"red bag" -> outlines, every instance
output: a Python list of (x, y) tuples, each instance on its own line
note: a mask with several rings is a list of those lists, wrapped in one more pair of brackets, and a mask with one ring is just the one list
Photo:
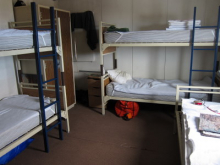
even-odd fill
[(125, 120), (129, 120), (133, 118), (137, 115), (139, 111), (139, 107), (138, 103), (134, 102), (124, 101), (117, 101), (115, 105), (115, 110), (117, 115), (124, 118)]

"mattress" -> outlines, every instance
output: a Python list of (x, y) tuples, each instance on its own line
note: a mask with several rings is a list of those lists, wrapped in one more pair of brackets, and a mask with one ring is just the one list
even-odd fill
[[(37, 126), (41, 123), (39, 98), (37, 97), (33, 97), (26, 95), (17, 95), (11, 97), (5, 98), (0, 101), (0, 149), (4, 147), (18, 138), (32, 129)], [(46, 109), (46, 117), (47, 119), (53, 115), (55, 114), (55, 106), (51, 106)], [(45, 104), (49, 104), (50, 103), (50, 99), (49, 98), (45, 98)]]
[[(33, 48), (33, 32), (29, 30), (24, 30), (10, 29), (6, 29), (4, 30), (0, 30), (0, 51), (9, 50), (20, 49)], [(39, 31), (38, 33), (39, 47), (42, 47), (51, 46), (51, 40), (50, 31)]]
[[(104, 39), (105, 43), (165, 43), (182, 43), (186, 42), (187, 43), (191, 41), (191, 30), (172, 30), (174, 31), (168, 30), (154, 30), (150, 31), (143, 31), (123, 32), (105, 32), (104, 35)], [(195, 33), (195, 38), (194, 42), (213, 42), (215, 39), (215, 30), (211, 29), (202, 29), (200, 30), (196, 30)]]
[[(209, 137), (203, 136), (201, 134), (198, 130), (200, 113), (210, 114), (215, 115), (219, 115), (209, 110), (204, 106), (193, 105), (193, 101), (196, 99), (183, 99), (182, 104), (182, 108), (184, 124), (185, 140), (185, 164), (188, 165), (196, 165), (219, 164), (220, 160), (219, 154), (220, 150), (220, 139), (218, 138)], [(206, 107), (220, 105), (220, 103), (212, 102), (205, 102)]]
[[(188, 86), (188, 83), (181, 80), (158, 80), (152, 79), (136, 78), (131, 79), (133, 80), (128, 80), (126, 84), (121, 84), (114, 82), (109, 83), (106, 87), (106, 94), (109, 96), (128, 98), (145, 99), (150, 100), (165, 101), (174, 102), (176, 98), (176, 87), (177, 85)], [(200, 81), (194, 81), (191, 83), (195, 86), (210, 86), (211, 82), (211, 78), (207, 77), (205, 77)], [(207, 95), (205, 94), (195, 93), (191, 93), (191, 95), (190, 96), (198, 99), (202, 99), (207, 100)], [(217, 100), (220, 99), (220, 96), (214, 95), (213, 96), (213, 100)], [(180, 98), (184, 98), (186, 97), (186, 93), (180, 93)]]

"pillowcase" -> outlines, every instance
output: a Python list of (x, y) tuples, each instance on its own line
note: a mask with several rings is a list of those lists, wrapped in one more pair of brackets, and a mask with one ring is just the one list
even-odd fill
[(114, 70), (109, 70), (107, 71), (109, 75), (111, 80), (114, 82), (121, 83), (119, 84), (124, 84), (128, 81), (126, 80), (130, 80), (132, 79), (131, 75), (125, 72), (126, 71)]

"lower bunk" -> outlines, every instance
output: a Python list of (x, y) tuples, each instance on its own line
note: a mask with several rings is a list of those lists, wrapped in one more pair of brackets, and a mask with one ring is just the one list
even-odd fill
[[(39, 97), (34, 97), (27, 95), (16, 95), (11, 97), (3, 98), (0, 102), (0, 157), (1, 157), (37, 133), (42, 130), (41, 112), (40, 107), (39, 101)], [(58, 119), (57, 115), (56, 106), (54, 105), (49, 107), (45, 110), (47, 125), (49, 125)], [(45, 106), (50, 104), (53, 100), (49, 98), (45, 98)], [(62, 117), (67, 119), (66, 113), (62, 110)]]
[[(197, 99), (193, 98), (187, 99), (182, 99), (182, 106), (181, 111), (177, 111), (178, 107), (179, 96), (179, 92), (202, 93), (209, 93), (217, 95), (220, 95), (220, 88), (214, 87), (199, 87), (179, 86), (177, 88), (176, 111), (177, 126), (178, 130), (179, 143), (181, 162), (182, 165), (204, 165), (211, 164), (209, 165), (219, 164), (220, 160), (219, 154), (220, 150), (220, 133), (213, 133), (213, 130), (210, 130), (213, 125), (219, 129), (215, 131), (220, 131), (219, 121), (214, 121), (215, 116), (218, 116), (220, 119), (220, 102), (219, 104), (220, 99), (216, 102), (205, 101), (200, 105), (196, 105), (195, 102)], [(207, 125), (210, 128), (207, 131)], [(188, 88), (192, 88), (189, 92)]]
[[(113, 79), (111, 74), (105, 74), (105, 75), (101, 77), (102, 90), (101, 94), (102, 100), (102, 113), (104, 116), (105, 112), (105, 108), (108, 101), (109, 100), (119, 100), (139, 102), (141, 102), (163, 104), (175, 105), (176, 97), (176, 86), (179, 85), (183, 85), (187, 86), (189, 84), (188, 83), (181, 80), (161, 80), (141, 78), (130, 78), (129, 80), (125, 81), (121, 81), (122, 77), (126, 77), (127, 76), (122, 76), (119, 81)], [(193, 81), (192, 84), (194, 86), (210, 86), (212, 81), (212, 79), (208, 76), (198, 81)], [(195, 98), (200, 99), (208, 100), (208, 94), (194, 93), (190, 96)], [(186, 98), (188, 97), (187, 93), (181, 93), (180, 96), (182, 98)], [(215, 96), (213, 99), (214, 100), (220, 99), (220, 97)], [(122, 82), (127, 82), (125, 83), (120, 83)], [(119, 76), (116, 77), (119, 78)]]

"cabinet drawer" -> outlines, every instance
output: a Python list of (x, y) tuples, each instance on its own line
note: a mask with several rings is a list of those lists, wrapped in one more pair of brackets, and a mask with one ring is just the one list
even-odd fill
[(100, 87), (89, 87), (88, 91), (88, 95), (92, 95), (101, 96), (101, 91)]
[(88, 85), (89, 89), (91, 87), (101, 87), (101, 83), (100, 79), (88, 79)]
[(89, 106), (92, 107), (101, 108), (101, 97), (97, 96), (91, 96), (90, 94), (89, 99)]

